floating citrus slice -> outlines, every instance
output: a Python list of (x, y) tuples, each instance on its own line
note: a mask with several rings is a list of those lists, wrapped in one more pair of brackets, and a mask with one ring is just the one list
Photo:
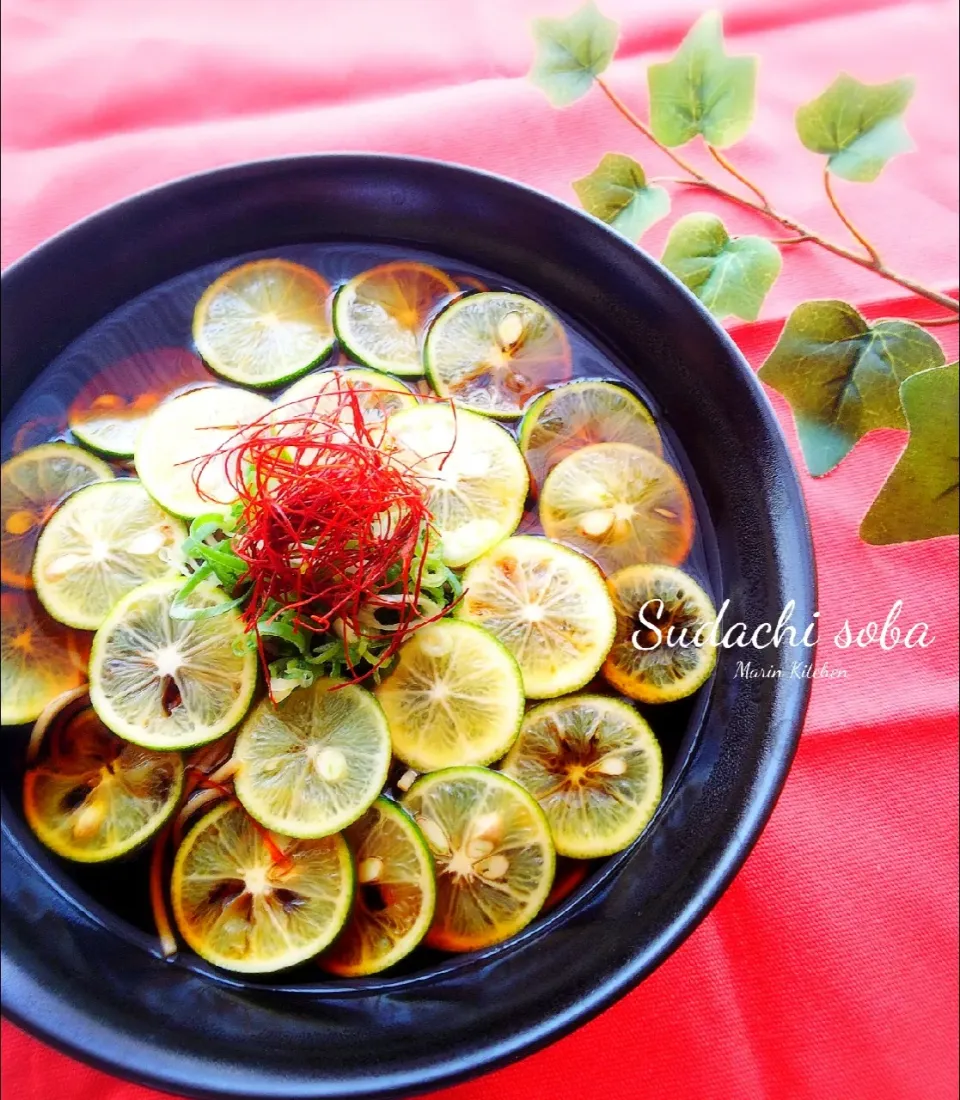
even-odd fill
[(50, 518), (38, 541), (33, 568), (34, 582), (38, 597), (52, 616), (67, 625), (95, 631), (122, 596), (145, 582), (176, 573), (173, 558), (187, 533), (185, 526), (162, 510), (137, 480), (125, 479), (92, 484), (73, 494)]
[(547, 816), (558, 855), (586, 859), (609, 855), (626, 847), (638, 837), (659, 803), (662, 787), (662, 754), (647, 722), (628, 703), (598, 695), (577, 695), (536, 706), (526, 714), (517, 740), (501, 769), (518, 782), (536, 798)]
[(626, 443), (603, 443), (582, 448), (565, 458), (548, 474), (541, 491), (539, 513), (545, 534), (585, 552), (607, 572), (637, 563), (658, 562), (678, 565), (690, 551), (694, 530), (693, 508), (687, 489), (677, 472), (653, 452)]
[(526, 458), (534, 483), (541, 485), (547, 473), (565, 457), (582, 447), (605, 442), (631, 443), (658, 454), (662, 454), (662, 443), (652, 416), (644, 404), (626, 388), (609, 382), (586, 380), (559, 386), (538, 397), (525, 411), (519, 432), (519, 445)]
[(295, 690), (277, 706), (267, 698), (253, 709), (238, 733), (233, 757), (239, 766), (234, 780), (237, 796), (251, 814), (266, 827), (293, 837), (321, 837), (339, 831), (357, 819), (373, 802), (386, 782), (391, 753), (387, 721), (374, 696), (359, 685), (319, 678), (311, 687)]
[(14, 456), (0, 468), (0, 574), (4, 583), (22, 589), (32, 588), (31, 566), (35, 547), (42, 527), (56, 506), (76, 489), (94, 482), (113, 479), (113, 471), (105, 462), (70, 444), (56, 442), (36, 446)]
[(176, 390), (211, 379), (209, 373), (197, 356), (183, 348), (162, 348), (139, 353), (105, 367), (87, 382), (70, 405), (68, 416), (71, 431), (81, 443), (111, 457), (132, 457), (138, 437), (146, 418), (161, 400)]
[(340, 834), (319, 839), (297, 840), (282, 836), (267, 837), (241, 806), (229, 801), (204, 814), (178, 848), (173, 870), (171, 898), (175, 921), (188, 946), (210, 963), (238, 973), (265, 973), (285, 969), (313, 958), (328, 946), (344, 926), (352, 904), (354, 876), (348, 845)]
[(355, 359), (378, 370), (400, 375), (418, 375), (423, 373), (421, 350), (423, 332), (430, 318), (441, 304), (460, 292), (457, 284), (439, 269), (417, 262), (399, 261), (378, 266), (360, 274), (342, 287), (336, 295), (333, 314), (337, 335), (341, 343)]
[(30, 826), (44, 845), (65, 858), (86, 863), (110, 861), (137, 849), (159, 830), (179, 802), (184, 770), (179, 753), (149, 751), (123, 741), (106, 728), (88, 704), (52, 723), (43, 741), (38, 759), (27, 770), (24, 782), (24, 812)]
[(90, 647), (89, 636), (81, 634), (53, 620), (33, 594), (5, 591), (0, 594), (0, 725), (14, 725), (34, 721), (49, 703), (63, 693), (79, 686), (85, 681)]
[[(375, 442), (379, 442), (381, 427), (388, 417), (403, 410), (416, 407), (419, 403), (417, 396), (400, 380), (376, 370), (361, 368), (344, 369), (334, 368), (312, 373), (295, 383), (280, 395), (275, 402), (275, 418), (282, 435), (284, 421), (299, 417), (328, 417), (337, 415), (343, 407), (346, 391), (354, 391), (364, 424), (368, 427)], [(352, 434), (353, 422), (353, 409), (340, 412), (339, 418), (345, 430)], [(302, 421), (294, 426), (298, 435), (302, 433), (304, 425)]]
[(517, 536), (504, 541), (469, 567), (463, 577), (465, 595), (454, 614), (486, 628), (514, 655), (520, 668), (526, 695), (530, 698), (547, 698), (580, 689), (596, 675), (613, 641), (615, 625), (614, 611), (603, 579), (594, 565), (580, 554), (538, 536)]
[[(170, 617), (172, 602), (182, 586), (183, 578), (156, 580), (133, 590), (119, 601), (95, 635), (90, 661), (91, 701), (104, 723), (119, 736), (143, 747), (160, 750), (191, 748), (217, 739), (236, 725), (249, 707), (257, 677), (257, 653), (245, 644), (244, 625), (234, 608), (208, 617), (189, 620)], [(201, 585), (190, 594), (188, 606), (197, 610), (214, 609), (229, 601), (221, 590)]]
[(433, 918), (436, 898), (433, 863), (422, 835), (410, 818), (395, 804), (384, 798), (379, 798), (364, 815), (345, 830), (344, 835), (353, 854), (357, 875), (357, 889), (351, 914), (344, 929), (333, 945), (318, 961), (325, 970), (344, 977), (359, 977), (381, 972), (403, 959), (421, 942)]
[[(715, 666), (716, 650), (708, 629), (716, 618), (716, 612), (709, 597), (697, 583), (679, 569), (656, 565), (637, 565), (612, 574), (608, 582), (617, 616), (617, 635), (601, 672), (608, 682), (625, 695), (645, 703), (664, 703), (681, 699), (693, 693), (706, 681)], [(699, 630), (699, 644), (694, 643)]]
[(505, 755), (517, 734), (524, 707), (523, 684), (515, 658), (490, 633), (466, 622), (446, 619), (421, 627), (402, 647), (390, 673), (375, 690), (386, 715), (396, 756), (418, 771), (430, 771), (458, 764), (487, 764)]
[(454, 411), (446, 404), (431, 404), (397, 413), (389, 422), (389, 433), (399, 446), (399, 456), (428, 488), (428, 505), (443, 546), (444, 561), (453, 569), (467, 564), (514, 531), (523, 513), (529, 482), (526, 465), (512, 437), (497, 424), (468, 412)]
[(230, 441), (238, 441), (240, 429), (270, 414), (272, 406), (267, 397), (236, 388), (219, 385), (210, 385), (171, 397), (158, 406), (148, 418), (138, 439), (135, 456), (136, 470), (148, 492), (166, 510), (181, 517), (193, 518), (216, 509), (226, 509), (236, 498), (226, 476), (226, 460), (219, 456), (203, 462)]
[(208, 287), (197, 304), (193, 322), (193, 338), (202, 357), (214, 372), (231, 381), (260, 388), (279, 386), (299, 376), (328, 354), (335, 340), (329, 316), (329, 283), (316, 272), (299, 264), (278, 258), (251, 262), (229, 270)]
[(427, 374), (438, 395), (454, 398), (459, 406), (484, 414), (503, 417), (518, 417), (529, 399), (551, 385), (570, 377), (572, 352), (561, 322), (541, 304), (521, 294), (496, 291), (470, 294), (452, 303), (440, 313), (430, 328), (423, 348)]
[(419, 779), (404, 797), (401, 805), (415, 818), (433, 854), (437, 878), (437, 899), (435, 915), (425, 941), (432, 948), (460, 952), (482, 949), (516, 934), (538, 915), (550, 891), (554, 875), (555, 855), (547, 820), (536, 801), (513, 780), (482, 767), (456, 767), (434, 772)]

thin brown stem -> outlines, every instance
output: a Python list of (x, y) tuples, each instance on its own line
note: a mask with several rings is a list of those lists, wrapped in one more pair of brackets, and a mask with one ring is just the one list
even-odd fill
[(871, 254), (867, 256), (825, 238), (815, 231), (771, 207), (744, 197), (705, 176), (680, 156), (657, 139), (648, 126), (624, 104), (602, 79), (598, 78), (597, 84), (623, 117), (691, 177), (676, 181), (685, 185), (700, 187), (765, 217), (796, 234), (791, 243), (809, 242), (876, 274), (880, 278), (896, 284), (920, 297), (940, 305), (956, 314), (960, 314), (960, 303), (955, 299), (935, 289), (927, 287), (886, 267), (869, 244), (858, 237)]
[(784, 238), (770, 238), (771, 243), (781, 246), (794, 245), (813, 240), (809, 235), (798, 235)]
[(877, 250), (873, 245), (854, 225), (839, 205), (832, 188), (829, 169), (825, 164), (823, 172), (823, 183), (829, 202), (833, 209), (850, 233), (867, 252), (876, 267), (882, 267), (882, 260)]
[(923, 327), (935, 327), (953, 325), (960, 323), (960, 316), (952, 316), (950, 317), (931, 319), (912, 319), (914, 324)]
[(716, 162), (725, 170), (756, 195), (765, 209), (770, 209), (770, 203), (763, 191), (755, 184), (746, 177), (715, 147), (709, 143), (705, 143), (707, 150)]

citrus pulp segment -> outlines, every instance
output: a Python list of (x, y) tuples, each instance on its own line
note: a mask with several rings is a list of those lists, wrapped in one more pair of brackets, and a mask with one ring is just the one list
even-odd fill
[(445, 619), (421, 627), (405, 642), (388, 676), (375, 689), (387, 718), (395, 755), (405, 763), (423, 773), (456, 764), (487, 764), (503, 756), (515, 738), (524, 710), (523, 682), (515, 658), (490, 633), (464, 621)]
[(50, 614), (62, 623), (81, 629), (96, 630), (122, 596), (145, 582), (177, 573), (174, 558), (187, 532), (184, 525), (164, 512), (137, 480), (125, 479), (92, 484), (74, 493), (55, 511), (41, 534), (36, 550), (33, 571), (36, 593)]
[(360, 977), (383, 971), (407, 956), (422, 940), (433, 919), (436, 897), (433, 862), (424, 838), (415, 824), (395, 803), (381, 797), (355, 822), (343, 832), (353, 855), (357, 878), (357, 887), (352, 911), (342, 932), (319, 961), (324, 970), (345, 977)]
[(561, 385), (537, 397), (524, 412), (518, 436), (520, 448), (527, 461), (534, 484), (541, 485), (548, 472), (566, 456), (585, 446), (606, 442), (630, 443), (662, 455), (662, 443), (651, 413), (639, 399), (623, 386), (604, 381), (584, 380)]
[(239, 442), (241, 429), (270, 414), (272, 406), (267, 397), (224, 385), (209, 385), (174, 396), (161, 403), (148, 418), (138, 439), (135, 456), (136, 470), (147, 491), (166, 510), (180, 517), (193, 518), (213, 510), (226, 510), (237, 496), (227, 477), (226, 457), (215, 454), (225, 445)]
[(417, 780), (401, 801), (421, 830), (433, 856), (438, 881), (435, 916), (424, 941), (437, 949), (459, 952), (483, 949), (516, 934), (536, 917), (550, 892), (555, 869), (555, 854), (547, 820), (535, 800), (513, 780), (481, 767), (456, 767), (433, 772)]
[(32, 588), (31, 568), (35, 546), (42, 528), (54, 508), (72, 492), (93, 482), (111, 480), (114, 475), (108, 464), (78, 447), (62, 442), (40, 444), (16, 455), (0, 466), (0, 573), (3, 583), (22, 589)]
[(505, 540), (469, 567), (463, 576), (464, 596), (454, 614), (489, 630), (517, 659), (527, 698), (546, 698), (576, 690), (595, 677), (614, 639), (615, 613), (604, 580), (595, 566), (581, 555), (539, 536), (518, 536)]
[(310, 268), (286, 260), (266, 259), (247, 263), (227, 271), (208, 287), (197, 304), (193, 322), (193, 337), (201, 356), (213, 371), (230, 381), (261, 388), (278, 387), (303, 373), (328, 354), (335, 340), (329, 314), (330, 286), (324, 278)]
[(179, 753), (146, 751), (119, 738), (105, 727), (89, 704), (48, 730), (37, 761), (27, 770), (24, 781), (24, 813), (32, 829), (46, 846), (65, 858), (84, 863), (106, 862), (136, 850), (160, 829), (178, 803), (183, 783), (184, 767)]
[(442, 543), (444, 560), (452, 569), (466, 565), (515, 530), (522, 516), (529, 485), (527, 467), (512, 437), (500, 426), (484, 418), (461, 410), (452, 410), (448, 404), (431, 404), (400, 412), (389, 420), (389, 434), (398, 446), (398, 456), (427, 487), (427, 503)]
[(678, 473), (655, 453), (626, 443), (602, 443), (582, 448), (567, 456), (547, 476), (540, 495), (539, 514), (545, 534), (587, 553), (607, 572), (637, 563), (658, 562), (674, 565), (682, 561), (690, 550), (694, 532), (693, 506), (688, 492)]
[(16, 725), (36, 720), (49, 703), (63, 693), (79, 686), (85, 681), (90, 647), (89, 636), (79, 633), (52, 619), (32, 593), (4, 591), (0, 595), (0, 725)]
[[(172, 603), (183, 585), (183, 577), (150, 582), (131, 591), (114, 607), (94, 637), (90, 663), (91, 701), (106, 726), (125, 739), (146, 748), (161, 750), (192, 748), (217, 739), (235, 726), (249, 707), (257, 679), (257, 654), (246, 642), (243, 623), (235, 608), (206, 618), (185, 619), (171, 617)], [(188, 608), (210, 610), (230, 601), (220, 589), (201, 585), (188, 596)]]
[(401, 375), (422, 375), (421, 345), (423, 332), (430, 318), (442, 303), (459, 293), (458, 285), (439, 269), (417, 262), (399, 261), (378, 266), (360, 274), (340, 288), (335, 297), (333, 315), (337, 336), (344, 348), (358, 361), (385, 372)]
[(351, 908), (355, 877), (349, 850), (341, 834), (304, 841), (274, 834), (268, 839), (243, 808), (231, 800), (203, 815), (186, 836), (175, 857), (170, 897), (176, 923), (188, 946), (210, 963), (240, 973), (268, 973), (293, 966), (315, 957), (330, 944), (342, 928)]
[(558, 854), (579, 859), (598, 858), (624, 849), (638, 837), (659, 803), (662, 789), (662, 758), (659, 746), (647, 722), (629, 704), (600, 695), (576, 695), (538, 705), (525, 715), (517, 741), (502, 766), (503, 773), (516, 780), (539, 802), (547, 817)]
[(645, 703), (661, 703), (679, 700), (693, 693), (707, 680), (715, 665), (718, 650), (709, 630), (716, 619), (716, 612), (708, 595), (693, 579), (679, 569), (660, 565), (636, 565), (613, 574), (608, 581), (617, 617), (617, 635), (602, 669), (603, 675), (612, 686), (629, 697)]
[(266, 698), (253, 709), (238, 733), (233, 757), (239, 766), (235, 778), (236, 795), (254, 818), (267, 827), (290, 836), (309, 838), (329, 835), (352, 823), (371, 805), (385, 784), (392, 751), (387, 723), (380, 706), (372, 694), (356, 684), (319, 678), (311, 687), (295, 690), (278, 705)]
[(571, 368), (570, 345), (561, 322), (541, 304), (521, 294), (496, 291), (468, 294), (450, 304), (438, 315), (427, 333), (423, 354), (429, 380), (439, 395), (453, 398), (460, 406), (488, 416), (519, 417), (528, 399), (570, 376)]

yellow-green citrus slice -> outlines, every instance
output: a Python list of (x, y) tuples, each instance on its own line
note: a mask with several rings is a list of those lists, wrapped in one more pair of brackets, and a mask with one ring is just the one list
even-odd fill
[(217, 452), (226, 444), (240, 442), (240, 429), (271, 414), (272, 406), (267, 397), (232, 387), (211, 385), (173, 396), (159, 405), (148, 418), (138, 439), (135, 456), (136, 470), (146, 489), (164, 509), (179, 517), (192, 518), (216, 510), (225, 510), (234, 502), (235, 494), (227, 479), (225, 458), (217, 456), (204, 464), (203, 459)]
[(546, 702), (531, 709), (525, 716), (518, 739), (502, 766), (502, 772), (517, 781), (536, 798), (548, 818), (557, 853), (564, 856), (580, 859), (598, 858), (622, 850), (637, 838), (654, 813), (662, 792), (662, 755), (648, 723), (629, 704), (604, 696), (583, 694)]
[(423, 373), (421, 350), (423, 332), (430, 318), (443, 303), (459, 293), (458, 285), (439, 269), (418, 262), (398, 261), (372, 268), (351, 280), (338, 291), (334, 303), (333, 318), (338, 339), (353, 358), (371, 367), (398, 375), (419, 375)]
[(86, 446), (111, 457), (133, 457), (137, 439), (147, 416), (163, 398), (177, 390), (212, 379), (198, 356), (183, 348), (168, 347), (139, 352), (106, 366), (86, 383), (71, 403), (68, 413), (68, 422), (73, 435)]
[(637, 565), (617, 572), (607, 579), (618, 621), (616, 638), (602, 669), (603, 677), (621, 693), (644, 703), (664, 703), (682, 699), (696, 691), (709, 677), (716, 663), (717, 648), (713, 641), (710, 628), (717, 618), (711, 599), (694, 580), (679, 569), (658, 565)]
[(555, 869), (555, 852), (546, 818), (536, 801), (518, 784), (501, 774), (481, 767), (456, 767), (433, 772), (417, 780), (401, 801), (420, 828), (433, 856), (437, 879), (436, 914), (424, 941), (433, 948), (457, 952), (479, 950), (514, 936), (537, 916), (550, 892)]
[(86, 678), (90, 646), (89, 635), (81, 634), (52, 619), (32, 593), (4, 591), (0, 595), (0, 725), (17, 725), (36, 720), (47, 705), (61, 694), (79, 686)]
[(234, 780), (237, 796), (250, 813), (266, 827), (293, 837), (323, 837), (342, 829), (361, 816), (379, 794), (386, 780), (391, 755), (390, 738), (384, 713), (372, 694), (358, 685), (320, 678), (311, 687), (297, 689), (277, 705), (267, 698), (253, 709), (238, 733), (233, 757), (239, 766)]
[(592, 562), (577, 553), (539, 536), (516, 536), (504, 541), (469, 567), (463, 577), (465, 595), (454, 614), (488, 629), (517, 659), (527, 698), (548, 698), (582, 688), (597, 674), (613, 640), (615, 627), (614, 610), (602, 576)]
[[(243, 622), (235, 608), (209, 617), (190, 620), (170, 617), (172, 604), (183, 583), (183, 578), (156, 580), (131, 591), (114, 607), (94, 637), (90, 663), (91, 700), (102, 721), (120, 737), (146, 748), (161, 750), (192, 748), (217, 739), (238, 724), (250, 705), (257, 678), (256, 650), (246, 644)], [(188, 609), (212, 609), (229, 601), (221, 590), (201, 585), (188, 596)]]
[(386, 715), (396, 757), (423, 773), (458, 764), (488, 764), (504, 755), (515, 738), (524, 710), (523, 682), (515, 658), (492, 634), (470, 623), (446, 618), (419, 628), (401, 648), (395, 665), (375, 690)]
[(193, 322), (193, 337), (199, 353), (214, 372), (231, 381), (260, 388), (272, 388), (299, 376), (328, 354), (335, 340), (329, 314), (330, 285), (318, 273), (299, 264), (279, 259), (266, 259), (247, 263), (227, 271), (208, 287), (197, 304)]
[(21, 589), (33, 588), (31, 569), (35, 547), (42, 527), (56, 506), (73, 491), (94, 482), (113, 479), (113, 471), (104, 461), (71, 444), (55, 442), (40, 445), (21, 452), (0, 466), (0, 573), (3, 583)]
[(159, 830), (179, 802), (185, 768), (179, 753), (149, 751), (122, 740), (106, 728), (88, 704), (48, 729), (38, 760), (27, 769), (24, 781), (24, 811), (29, 825), (46, 846), (64, 858), (87, 863), (110, 861), (137, 849)]
[(269, 973), (303, 963), (322, 952), (342, 929), (352, 906), (354, 875), (349, 848), (341, 834), (306, 841), (273, 834), (269, 839), (242, 807), (230, 800), (201, 817), (177, 849), (170, 891), (175, 922), (188, 945), (207, 962), (240, 973)]
[(630, 443), (662, 455), (662, 443), (651, 413), (637, 397), (624, 387), (610, 382), (585, 380), (561, 385), (541, 395), (524, 412), (518, 436), (520, 448), (526, 458), (534, 484), (541, 485), (548, 472), (564, 458), (582, 447), (605, 442)]
[(389, 432), (399, 448), (399, 456), (428, 488), (428, 505), (443, 546), (444, 561), (452, 568), (459, 568), (472, 561), (515, 530), (522, 516), (529, 485), (527, 467), (512, 437), (502, 427), (482, 417), (441, 404), (430, 404), (398, 413), (389, 420)]
[(33, 571), (36, 593), (50, 614), (61, 622), (79, 629), (96, 630), (122, 596), (143, 583), (176, 573), (175, 557), (187, 532), (185, 526), (162, 510), (137, 480), (125, 479), (92, 484), (71, 495), (52, 516), (42, 533), (36, 549)]
[(694, 535), (693, 508), (689, 493), (677, 472), (655, 453), (626, 443), (603, 443), (582, 448), (562, 460), (545, 479), (540, 497), (539, 516), (546, 535), (573, 546), (590, 556), (608, 573), (631, 564), (655, 562), (676, 565), (688, 555)]
[(381, 972), (403, 959), (421, 942), (433, 919), (436, 896), (433, 863), (422, 834), (407, 814), (386, 798), (378, 798), (359, 820), (346, 828), (344, 835), (353, 854), (357, 877), (357, 889), (351, 914), (342, 932), (334, 943), (319, 959), (321, 968), (344, 977), (359, 977)]
[(562, 323), (541, 304), (521, 294), (492, 291), (466, 295), (445, 308), (429, 329), (423, 350), (428, 378), (438, 394), (452, 398), (461, 406), (482, 414), (503, 417), (519, 417), (529, 399), (549, 386), (568, 379), (571, 371), (571, 350)]

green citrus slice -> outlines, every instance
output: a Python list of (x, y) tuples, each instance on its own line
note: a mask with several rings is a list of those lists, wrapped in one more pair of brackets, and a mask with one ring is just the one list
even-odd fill
[(160, 829), (179, 802), (185, 768), (179, 753), (149, 751), (123, 741), (106, 728), (88, 703), (51, 725), (42, 744), (39, 757), (26, 771), (24, 782), (24, 813), (33, 831), (46, 846), (64, 858), (87, 863), (110, 861), (136, 850)]
[(208, 287), (197, 304), (193, 322), (193, 339), (201, 356), (214, 372), (231, 381), (263, 389), (281, 385), (304, 373), (328, 354), (335, 340), (329, 316), (330, 285), (318, 273), (299, 264), (279, 259), (267, 259), (247, 263), (227, 271)]
[(169, 347), (137, 353), (104, 367), (86, 383), (71, 403), (68, 414), (68, 422), (73, 435), (84, 445), (109, 456), (129, 458), (133, 456), (137, 439), (148, 415), (162, 399), (176, 390), (211, 379), (200, 358), (185, 349)]
[(333, 313), (334, 325), (340, 342), (353, 358), (371, 367), (398, 375), (419, 375), (423, 373), (421, 350), (423, 332), (430, 318), (442, 303), (459, 293), (458, 285), (439, 269), (417, 262), (399, 261), (378, 266), (362, 273), (343, 286), (336, 295)]
[(582, 447), (605, 442), (630, 443), (661, 455), (662, 443), (651, 413), (635, 395), (622, 386), (610, 382), (585, 380), (561, 385), (541, 395), (525, 411), (519, 430), (519, 445), (526, 458), (534, 483), (541, 485), (548, 472), (564, 458)]
[(79, 686), (85, 681), (90, 647), (89, 636), (79, 633), (52, 619), (32, 593), (4, 591), (0, 595), (0, 725), (17, 725), (36, 720), (47, 705), (63, 693)]
[[(694, 580), (679, 569), (657, 565), (637, 565), (614, 573), (608, 581), (617, 617), (616, 638), (602, 669), (603, 677), (621, 693), (644, 703), (664, 703), (682, 699), (696, 691), (709, 677), (716, 663), (717, 650), (710, 634), (710, 627), (717, 617), (711, 599)], [(701, 644), (694, 643), (699, 630)]]
[(464, 566), (514, 531), (522, 517), (529, 484), (527, 467), (512, 437), (499, 425), (468, 412), (451, 410), (448, 405), (432, 404), (401, 412), (390, 418), (389, 431), (399, 448), (399, 456), (428, 488), (428, 503), (435, 529), (442, 540), (444, 560), (452, 569)]
[(126, 479), (92, 484), (71, 495), (50, 518), (38, 542), (33, 566), (34, 585), (39, 598), (53, 618), (80, 629), (96, 630), (122, 596), (145, 582), (176, 573), (173, 558), (186, 535), (186, 527), (161, 509), (137, 480)]
[(240, 805), (230, 801), (202, 816), (180, 845), (174, 863), (170, 895), (174, 917), (185, 942), (201, 957), (215, 965), (240, 973), (267, 973), (285, 969), (315, 957), (329, 945), (342, 928), (351, 909), (355, 877), (348, 847), (341, 834), (305, 841), (277, 835), (268, 838)]
[(389, 731), (382, 709), (372, 694), (358, 685), (320, 678), (311, 687), (298, 689), (277, 705), (267, 698), (253, 709), (238, 733), (233, 756), (239, 767), (235, 776), (236, 795), (251, 814), (266, 827), (293, 837), (320, 837), (339, 831), (357, 819), (372, 804), (386, 782), (391, 753)]
[(456, 952), (478, 950), (512, 937), (532, 921), (540, 911), (550, 891), (554, 875), (555, 854), (547, 820), (536, 801), (518, 784), (501, 774), (479, 767), (454, 767), (421, 776), (401, 801), (420, 828), (433, 856), (438, 881), (435, 916), (424, 941), (431, 947)]
[(488, 629), (517, 659), (527, 698), (547, 698), (580, 689), (596, 675), (613, 641), (615, 626), (614, 610), (603, 579), (596, 567), (580, 554), (537, 536), (516, 536), (504, 541), (469, 567), (463, 577), (465, 595), (454, 614)]
[[(171, 617), (172, 602), (184, 583), (182, 578), (156, 580), (131, 591), (114, 607), (94, 637), (90, 663), (91, 700), (102, 721), (120, 737), (146, 748), (161, 750), (190, 748), (216, 740), (240, 721), (250, 704), (257, 678), (257, 654), (246, 643), (243, 622), (235, 609), (192, 620)], [(202, 585), (191, 593), (187, 605), (194, 610), (212, 610), (229, 601), (221, 590)]]
[(653, 452), (626, 443), (602, 443), (582, 448), (565, 458), (548, 474), (541, 491), (539, 513), (544, 532), (550, 537), (573, 546), (592, 557), (607, 573), (637, 563), (659, 562), (674, 565), (682, 561), (690, 550), (694, 532), (693, 506), (688, 491), (676, 471)]
[(610, 855), (625, 848), (637, 838), (654, 813), (662, 792), (662, 757), (658, 743), (646, 721), (632, 707), (622, 701), (598, 695), (578, 695), (537, 705), (526, 714), (516, 743), (503, 764), (502, 771), (522, 785), (539, 802), (547, 817), (557, 852), (564, 856), (585, 860)]
[(341, 934), (319, 961), (324, 970), (345, 977), (367, 976), (387, 969), (408, 955), (423, 939), (433, 919), (436, 896), (433, 863), (422, 835), (410, 818), (395, 803), (379, 797), (366, 813), (343, 832), (353, 855), (357, 874), (357, 889), (351, 914)]
[(168, 512), (186, 518), (193, 518), (216, 509), (224, 509), (234, 502), (235, 494), (227, 479), (225, 457), (218, 457), (202, 462), (236, 437), (242, 428), (270, 414), (273, 406), (265, 396), (227, 386), (209, 385), (174, 396), (161, 403), (148, 418), (138, 439), (135, 456), (136, 470), (147, 491)]
[(43, 526), (55, 507), (73, 491), (94, 482), (111, 480), (114, 475), (110, 467), (102, 460), (71, 444), (57, 442), (40, 445), (21, 452), (0, 466), (0, 573), (3, 583), (21, 589), (33, 588), (31, 569), (35, 547)]
[(503, 417), (519, 417), (528, 400), (549, 386), (565, 380), (571, 373), (571, 355), (569, 342), (561, 322), (541, 304), (521, 294), (493, 291), (468, 295), (452, 303), (439, 314), (427, 333), (423, 354), (428, 378), (438, 394), (455, 399), (458, 405), (482, 414)]
[(516, 659), (490, 633), (466, 622), (448, 619), (423, 626), (401, 647), (396, 664), (375, 691), (386, 715), (396, 757), (422, 773), (459, 764), (487, 764), (504, 756), (517, 734), (524, 707), (523, 685)]

